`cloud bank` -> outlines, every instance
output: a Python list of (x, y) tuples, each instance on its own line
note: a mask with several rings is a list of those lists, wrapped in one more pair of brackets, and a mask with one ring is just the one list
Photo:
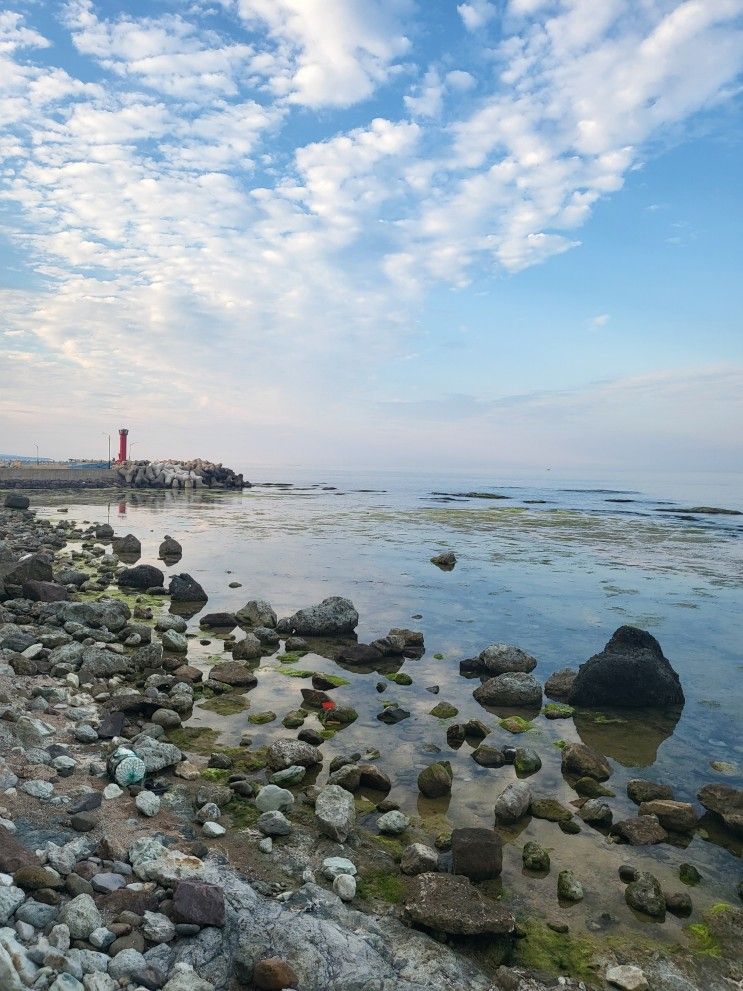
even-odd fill
[(192, 408), (208, 421), (205, 440), (221, 426), (231, 434), (219, 450), (239, 452), (241, 430), (270, 430), (274, 447), (305, 430), (321, 436), (329, 416), (343, 415), (362, 432), (370, 384), (368, 371), (403, 354), (427, 294), (444, 285), (465, 290), (472, 280), (507, 278), (573, 249), (598, 202), (620, 192), (626, 177), (671, 130), (732, 98), (743, 63), (740, 0), (512, 0), (505, 6), (476, 0), (458, 5), (444, 47), (432, 43), (424, 4), (410, 0), (225, 0), (167, 5), (135, 5), (115, 17), (93, 0), (49, 3), (43, 25), (35, 3), (0, 13), (0, 206), (17, 276), (0, 294), (1, 421), (9, 431), (39, 430), (52, 394), (62, 416), (79, 425), (92, 415), (145, 422), (161, 447)]

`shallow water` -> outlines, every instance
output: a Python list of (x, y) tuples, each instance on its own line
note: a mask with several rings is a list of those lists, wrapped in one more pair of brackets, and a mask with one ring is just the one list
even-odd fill
[[(535, 791), (568, 803), (577, 796), (562, 780), (556, 739), (581, 740), (611, 757), (615, 821), (635, 813), (623, 789), (628, 777), (645, 776), (673, 784), (679, 799), (693, 801), (700, 785), (716, 780), (743, 785), (741, 590), (743, 586), (743, 516), (687, 516), (679, 510), (707, 504), (743, 508), (728, 488), (715, 499), (700, 484), (675, 494), (657, 487), (648, 496), (639, 487), (515, 480), (499, 488), (482, 479), (353, 475), (337, 472), (311, 478), (296, 471), (280, 476), (296, 488), (257, 487), (240, 493), (130, 493), (117, 502), (100, 492), (49, 495), (46, 512), (53, 517), (62, 502), (74, 520), (110, 521), (118, 533), (132, 532), (143, 541), (142, 562), (157, 563), (157, 544), (167, 532), (183, 543), (183, 559), (167, 570), (194, 574), (211, 596), (205, 611), (235, 610), (252, 598), (266, 598), (281, 616), (333, 594), (350, 596), (360, 613), (359, 638), (364, 643), (399, 625), (424, 631), (427, 652), (421, 659), (386, 665), (381, 671), (342, 670), (329, 658), (307, 654), (294, 668), (343, 674), (351, 683), (332, 692), (336, 700), (356, 707), (360, 718), (325, 744), (326, 765), (335, 753), (379, 748), (382, 766), (394, 779), (392, 798), (413, 815), (446, 817), (455, 825), (492, 825), (492, 801), (514, 774), (513, 768), (485, 769), (472, 762), (470, 745), (449, 749), (445, 734), (449, 722), (478, 717), (495, 728), (487, 742), (532, 747), (539, 751), (544, 768), (530, 780)], [(539, 659), (535, 673), (543, 682), (555, 669), (577, 665), (602, 648), (615, 628), (627, 622), (651, 630), (680, 675), (687, 699), (682, 713), (577, 713), (574, 720), (549, 721), (537, 714), (532, 731), (515, 737), (498, 727), (499, 712), (488, 713), (471, 696), (478, 682), (459, 675), (459, 662), (495, 642), (515, 643)], [(610, 844), (603, 834), (583, 825), (579, 836), (565, 836), (555, 824), (531, 820), (506, 851), (503, 887), (525, 903), (555, 903), (556, 872), (569, 865), (583, 878), (586, 901), (560, 910), (584, 924), (606, 909), (622, 924), (644, 925), (624, 904), (616, 867), (625, 860), (656, 872), (667, 890), (679, 890), (678, 863), (695, 863), (706, 879), (692, 894), (698, 908), (722, 898), (735, 902), (741, 846), (705, 818), (703, 828), (686, 846), (631, 848)], [(278, 734), (294, 736), (279, 720), (301, 702), (300, 690), (311, 682), (280, 674), (277, 656), (262, 660), (258, 687), (247, 695), (251, 708), (227, 718), (197, 707), (192, 723), (218, 728), (225, 743), (236, 743), (248, 727), (257, 746)], [(451, 800), (430, 802), (418, 797), (414, 778), (435, 758), (453, 762), (454, 784)], [(533, 838), (552, 849), (553, 870), (548, 880), (521, 876), (520, 845)], [(375, 719), (384, 701), (394, 699), (411, 711), (411, 718), (389, 727)], [(189, 656), (204, 664), (223, 647), (214, 636), (206, 648), (191, 640)], [(431, 494), (490, 490), (508, 496), (506, 500), (448, 498)], [(445, 548), (457, 552), (456, 569), (443, 573), (428, 560)], [(437, 701), (448, 701), (460, 709), (455, 720), (440, 720), (428, 714)], [(375, 687), (393, 669), (412, 676), (414, 685)], [(249, 728), (248, 714), (268, 709), (277, 712), (277, 722)], [(725, 776), (709, 768), (710, 761), (727, 761), (733, 768)], [(672, 935), (681, 924), (670, 918), (663, 932)], [(438, 696), (425, 690), (440, 685)]]

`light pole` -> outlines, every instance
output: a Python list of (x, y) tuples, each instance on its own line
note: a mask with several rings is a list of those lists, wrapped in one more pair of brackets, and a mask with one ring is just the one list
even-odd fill
[(102, 431), (102, 435), (107, 436), (108, 440), (108, 468), (111, 469), (111, 434), (106, 432), (107, 431)]
[(39, 461), (39, 445), (35, 443), (34, 446), (36, 449), (36, 463), (38, 467)]

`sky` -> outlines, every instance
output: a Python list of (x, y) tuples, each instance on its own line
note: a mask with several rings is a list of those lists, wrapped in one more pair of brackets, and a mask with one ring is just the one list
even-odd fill
[(743, 471), (743, 300), (740, 234), (743, 217), (743, 0), (105, 0), (8, 0), (0, 10), (0, 451), (61, 457), (106, 455), (107, 433), (129, 426), (134, 457), (207, 457), (225, 461), (356, 466), (603, 469)]

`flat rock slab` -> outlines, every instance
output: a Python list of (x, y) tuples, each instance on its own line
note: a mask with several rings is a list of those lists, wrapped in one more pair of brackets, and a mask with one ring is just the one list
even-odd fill
[(495, 902), (483, 897), (467, 878), (461, 876), (433, 873), (423, 873), (414, 878), (405, 905), (405, 912), (410, 921), (438, 932), (457, 935), (508, 934), (514, 930), (514, 918), (505, 908)]
[(208, 883), (190, 880), (183, 880), (176, 884), (173, 894), (173, 921), (179, 923), (194, 924), (204, 926), (223, 926), (225, 922), (225, 905), (224, 892), (219, 886)]

